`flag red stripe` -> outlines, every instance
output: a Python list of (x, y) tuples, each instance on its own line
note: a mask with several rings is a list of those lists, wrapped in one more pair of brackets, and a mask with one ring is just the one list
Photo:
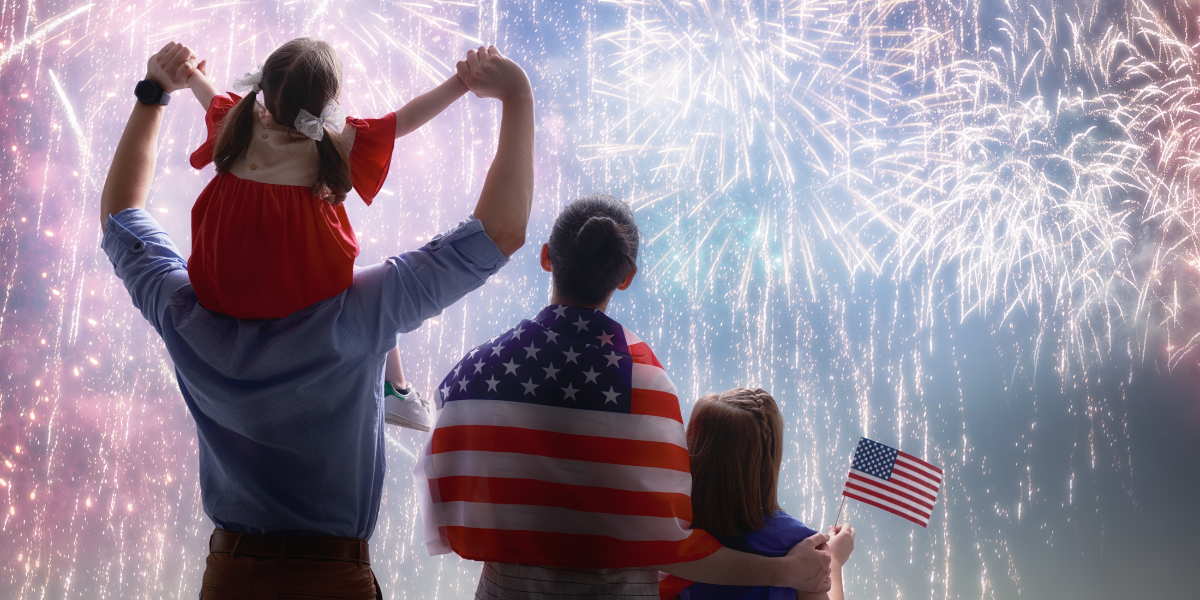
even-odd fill
[(635, 363), (650, 365), (663, 368), (646, 342), (638, 342), (629, 345), (629, 351)]
[(857, 500), (886, 511), (911, 521), (923, 527), (927, 527), (927, 523), (918, 520), (912, 516), (875, 501), (859, 496), (850, 492), (843, 491), (844, 496)]
[(626, 541), (599, 535), (582, 535), (535, 531), (486, 529), (451, 526), (443, 528), (453, 550), (463, 558), (470, 560), (530, 564), (558, 568), (594, 568), (602, 563), (607, 568), (629, 568), (698, 560), (715, 552), (722, 547), (717, 540), (704, 531), (694, 530), (683, 541)]
[[(926, 499), (930, 502), (936, 502), (936, 488), (933, 495), (926, 490), (914, 487), (904, 482), (893, 479), (886, 482), (889, 484), (910, 491), (915, 494)], [(856, 470), (852, 469), (848, 476), (878, 485), (883, 480), (876, 480), (860, 475)]]
[(917, 471), (910, 467), (898, 462), (893, 466), (893, 476), (897, 474), (914, 483), (930, 489), (936, 493), (940, 485), (940, 480), (931, 480), (927, 474)]
[(633, 388), (631, 398), (631, 414), (655, 416), (669, 418), (682, 423), (682, 418), (677, 397), (673, 394), (661, 391), (637, 388)]
[(866, 489), (874, 488), (885, 489), (894, 494), (906, 500), (924, 507), (931, 508), (936, 500), (912, 495), (907, 493), (901, 489), (892, 487), (888, 481), (883, 483), (865, 478), (852, 472), (848, 475), (850, 479), (862, 483), (855, 483), (852, 481), (845, 482), (847, 486), (854, 484)]
[(631, 491), (600, 487), (562, 484), (530, 479), (453, 476), (431, 480), (430, 484), (440, 502), (455, 501), (537, 506), (558, 507), (587, 512), (660, 517), (675, 517), (689, 522), (693, 519), (690, 497), (684, 494)]
[(664, 578), (660, 579), (659, 584), (659, 596), (660, 600), (671, 600), (678, 594), (694, 582), (669, 574)]
[(934, 471), (939, 475), (943, 475), (944, 473), (942, 469), (930, 463), (905, 452), (898, 450), (898, 456), (902, 456), (919, 465)]
[(510, 427), (469, 425), (436, 428), (429, 444), (429, 451), (433, 454), (458, 451), (498, 452), (534, 455), (565, 459), (635, 466), (654, 467), (689, 472), (689, 458), (687, 449), (673, 444), (659, 442), (566, 434), (541, 430)]
[[(896, 489), (888, 489), (874, 481), (867, 481), (867, 485), (862, 485), (848, 480), (845, 484), (845, 488), (855, 489), (865, 493), (869, 493), (876, 495), (873, 489), (884, 489), (904, 499), (902, 500), (895, 498), (886, 498), (890, 501), (900, 503), (906, 501), (910, 503), (921, 507), (926, 510), (916, 509), (920, 512), (926, 512), (932, 509), (932, 503), (924, 501), (911, 495)], [(855, 478), (860, 480), (862, 478)]]

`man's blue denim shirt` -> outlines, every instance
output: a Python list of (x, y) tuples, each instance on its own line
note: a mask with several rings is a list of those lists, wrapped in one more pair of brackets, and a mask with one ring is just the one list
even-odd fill
[(158, 223), (144, 210), (130, 209), (108, 218), (102, 246), (136, 305), (161, 336), (174, 363), (182, 396), (196, 423), (199, 445), (200, 484), (205, 512), (221, 528), (258, 535), (327, 535), (369, 538), (376, 523), (385, 471), (382, 396), (382, 378), (386, 353), (396, 345), (397, 334), (411, 331), (476, 288), (508, 261), (484, 231), (481, 222), (470, 218), (421, 248), (356, 271), (347, 291), (277, 320), (240, 320), (206, 310), (199, 304), (188, 277), (186, 261)]

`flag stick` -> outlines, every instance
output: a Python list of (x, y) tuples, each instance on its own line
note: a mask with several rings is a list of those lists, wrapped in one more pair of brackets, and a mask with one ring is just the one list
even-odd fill
[(836, 530), (838, 523), (840, 520), (840, 516), (842, 509), (844, 505), (845, 495), (843, 495), (841, 502), (839, 506), (839, 510), (833, 528)]

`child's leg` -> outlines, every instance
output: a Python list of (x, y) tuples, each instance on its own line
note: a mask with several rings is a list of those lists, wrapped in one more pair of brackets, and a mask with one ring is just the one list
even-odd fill
[(431, 418), (429, 404), (416, 389), (407, 383), (402, 369), (398, 347), (391, 350), (385, 360), (384, 410), (386, 423), (426, 432), (431, 430)]
[(406, 390), (408, 386), (403, 373), (398, 346), (392, 349), (388, 354), (385, 363), (385, 381), (390, 382), (397, 391)]

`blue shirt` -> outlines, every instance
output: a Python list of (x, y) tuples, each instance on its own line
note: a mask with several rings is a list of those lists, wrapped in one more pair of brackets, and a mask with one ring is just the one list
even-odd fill
[[(735, 537), (716, 536), (723, 546), (743, 552), (770, 557), (780, 557), (786, 555), (794, 545), (817, 532), (807, 527), (801, 521), (779, 510), (773, 515), (768, 516), (762, 530)], [(788, 588), (761, 586), (729, 586), (695, 583), (682, 590), (680, 600), (715, 600), (719, 599), (764, 600), (796, 600), (795, 590)]]
[(476, 288), (508, 261), (476, 220), (470, 218), (420, 249), (356, 271), (352, 284), (345, 292), (276, 320), (240, 320), (209, 311), (199, 304), (188, 277), (186, 262), (159, 224), (144, 210), (130, 209), (108, 218), (102, 246), (137, 307), (159, 333), (174, 364), (182, 396), (196, 423), (199, 446), (199, 475), (204, 511), (217, 525), (230, 530), (261, 535), (326, 535), (368, 538), (376, 523), (385, 472), (382, 395), (383, 362), (398, 333), (411, 331)]

